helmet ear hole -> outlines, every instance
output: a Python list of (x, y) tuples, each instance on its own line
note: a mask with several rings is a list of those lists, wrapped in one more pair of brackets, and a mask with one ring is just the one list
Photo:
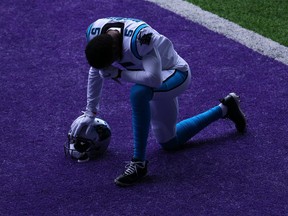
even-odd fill
[(97, 125), (94, 127), (97, 132), (99, 137), (99, 141), (102, 141), (110, 137), (111, 136), (111, 132), (107, 125), (101, 124), (103, 125)]

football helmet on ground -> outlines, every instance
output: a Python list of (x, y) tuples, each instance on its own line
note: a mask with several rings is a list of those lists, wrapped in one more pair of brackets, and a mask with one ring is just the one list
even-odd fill
[[(72, 159), (77, 159), (78, 162), (85, 162), (102, 154), (106, 151), (110, 143), (111, 135), (111, 131), (110, 127), (107, 122), (99, 118), (96, 118), (88, 125), (83, 126), (77, 136), (73, 136), (71, 132), (71, 127), (68, 133), (68, 141), (64, 145), (65, 156), (70, 155)], [(85, 115), (82, 115), (73, 122), (71, 126), (76, 124), (80, 124)], [(86, 129), (89, 127), (93, 128), (89, 130)]]

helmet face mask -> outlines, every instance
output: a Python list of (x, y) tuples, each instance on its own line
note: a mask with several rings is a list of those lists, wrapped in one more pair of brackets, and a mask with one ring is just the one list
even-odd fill
[[(73, 159), (77, 159), (79, 163), (81, 159), (86, 158), (92, 159), (104, 153), (107, 149), (110, 143), (111, 135), (111, 130), (108, 124), (103, 120), (98, 118), (94, 118), (96, 119), (89, 125), (94, 129), (90, 130), (87, 135), (86, 132), (88, 126), (84, 126), (80, 131), (79, 136), (75, 137), (71, 136), (71, 128), (68, 134), (68, 141), (64, 145), (65, 156), (69, 156)], [(77, 124), (81, 122), (81, 118), (84, 116), (79, 116), (72, 124)]]

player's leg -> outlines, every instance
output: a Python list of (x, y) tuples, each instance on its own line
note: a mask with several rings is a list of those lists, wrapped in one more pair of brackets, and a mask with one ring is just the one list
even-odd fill
[(222, 117), (223, 117), (223, 110), (220, 105), (200, 114), (184, 120), (177, 124), (178, 108), (178, 102), (177, 98), (167, 98), (167, 95), (163, 95), (163, 99), (153, 100), (150, 102), (151, 112), (151, 126), (156, 139), (161, 145), (164, 149), (171, 150), (179, 148), (195, 135), (208, 126), (208, 125)]
[[(120, 186), (126, 186), (132, 184), (146, 175), (147, 171), (146, 151), (147, 141), (151, 117), (150, 102), (155, 95), (157, 99), (158, 93), (169, 91), (173, 94), (177, 95), (184, 91), (188, 86), (190, 82), (190, 73), (188, 72), (175, 71), (175, 73), (165, 81), (163, 83), (160, 88), (156, 89), (151, 88), (147, 86), (139, 85), (134, 85), (131, 90), (131, 100), (133, 119), (133, 123), (134, 151), (133, 158), (129, 165), (124, 172), (124, 173), (115, 179), (115, 183)], [(168, 96), (171, 98), (173, 96)]]
[(177, 97), (175, 98), (167, 98), (160, 100), (153, 100), (150, 102), (151, 114), (151, 125), (152, 131), (158, 143), (165, 143), (169, 141), (176, 136), (176, 126), (178, 115), (178, 99)]
[[(222, 99), (220, 104), (202, 113), (177, 123), (176, 128), (176, 134), (173, 138), (166, 142), (159, 142), (164, 149), (171, 150), (177, 149), (187, 142), (190, 139), (202, 130), (212, 123), (216, 121), (221, 118), (228, 118), (233, 121), (235, 125), (237, 130), (242, 133), (246, 130), (246, 121), (245, 116), (240, 107), (239, 101), (239, 97), (234, 93), (230, 93), (229, 95)], [(173, 127), (172, 125), (169, 127)]]
[(134, 150), (133, 155), (133, 159), (143, 161), (145, 161), (146, 157), (146, 152), (147, 140), (149, 132), (150, 123), (151, 115), (150, 106), (150, 102), (153, 96), (153, 89), (149, 87), (136, 84), (138, 85), (135, 85), (131, 88), (130, 97), (132, 109), (132, 119)]
[(184, 144), (194, 136), (205, 128), (212, 123), (223, 117), (223, 113), (221, 107), (219, 106), (215, 106), (207, 111), (177, 123), (176, 128), (176, 134), (173, 138), (166, 142), (159, 142), (164, 149), (168, 150), (172, 150), (180, 148)]
[(114, 180), (117, 185), (122, 186), (128, 186), (134, 183), (146, 175), (147, 171), (146, 151), (147, 141), (149, 131), (151, 115), (150, 106), (150, 102), (153, 96), (153, 89), (147, 86), (135, 84), (131, 89), (130, 98), (132, 109), (132, 118), (133, 136), (134, 148), (133, 157), (131, 161), (124, 172), (124, 173), (119, 176)]
[(239, 132), (244, 132), (246, 125), (245, 117), (240, 108), (239, 102), (239, 98), (235, 93), (231, 93), (223, 99), (222, 99), (220, 104), (202, 113), (182, 121), (176, 124), (178, 112), (178, 105), (177, 96), (187, 88), (187, 84), (183, 83), (179, 85), (181, 78), (180, 74), (176, 74), (170, 78), (172, 79), (166, 81), (160, 88), (154, 91), (154, 95), (152, 101), (150, 102), (151, 106), (151, 113), (152, 117), (151, 121), (153, 130), (156, 138), (163, 148), (171, 150), (181, 147), (184, 144), (190, 139), (209, 125), (221, 118), (228, 118), (234, 122), (236, 127)]

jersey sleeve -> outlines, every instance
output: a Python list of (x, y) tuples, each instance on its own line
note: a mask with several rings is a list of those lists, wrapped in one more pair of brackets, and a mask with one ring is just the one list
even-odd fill
[(143, 57), (142, 62), (144, 70), (142, 71), (133, 71), (125, 70), (127, 71), (122, 71), (122, 76), (123, 80), (130, 82), (131, 82), (148, 86), (153, 88), (157, 88), (161, 86), (162, 82), (161, 67), (161, 62), (158, 50), (156, 49), (152, 49), (151, 51), (144, 56)]
[(140, 58), (141, 58), (151, 52), (155, 47), (155, 43), (157, 39), (157, 35), (155, 31), (150, 27), (145, 27), (147, 28), (143, 28), (139, 33), (137, 37), (137, 48)]
[(99, 108), (99, 102), (101, 97), (103, 82), (103, 80), (100, 75), (98, 70), (92, 67), (91, 67), (89, 71), (88, 79), (87, 92), (87, 103), (86, 110), (90, 111), (96, 114)]

